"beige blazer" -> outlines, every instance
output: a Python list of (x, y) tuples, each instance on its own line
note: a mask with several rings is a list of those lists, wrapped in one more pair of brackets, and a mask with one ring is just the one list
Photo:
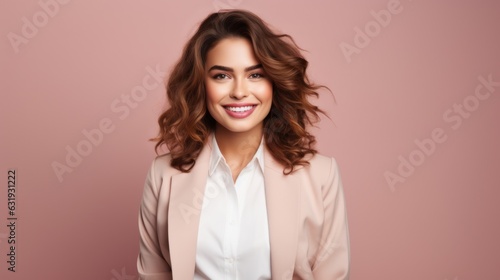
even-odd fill
[[(265, 192), (268, 215), (271, 255), (271, 269), (272, 279), (349, 279), (350, 251), (346, 211), (341, 180), (336, 162), (333, 158), (317, 155), (309, 159), (310, 165), (301, 168), (289, 175), (283, 175), (283, 167), (275, 161), (264, 145), (265, 179)], [(139, 216), (140, 249), (137, 261), (138, 272), (142, 280), (178, 279), (194, 279), (197, 237), (202, 201), (211, 197), (203, 195), (208, 174), (208, 168), (211, 151), (211, 141), (207, 141), (190, 173), (183, 173), (171, 167), (169, 154), (157, 157), (154, 161), (146, 179)]]

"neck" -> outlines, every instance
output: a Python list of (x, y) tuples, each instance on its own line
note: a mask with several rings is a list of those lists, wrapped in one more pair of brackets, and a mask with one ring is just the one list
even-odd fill
[(215, 132), (215, 137), (220, 150), (222, 154), (228, 163), (231, 162), (240, 165), (248, 163), (255, 154), (261, 142), (263, 133), (262, 125), (256, 127), (248, 131), (240, 132), (232, 132), (219, 125), (217, 125)]

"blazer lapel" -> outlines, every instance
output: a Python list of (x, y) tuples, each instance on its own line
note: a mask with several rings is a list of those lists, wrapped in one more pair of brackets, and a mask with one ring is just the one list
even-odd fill
[(298, 221), (300, 206), (299, 201), (300, 181), (293, 175), (284, 175), (282, 165), (275, 161), (266, 148), (264, 156), (265, 160), (265, 173), (264, 171), (266, 200), (269, 227), (271, 254), (271, 271), (273, 279), (292, 279), (295, 262), (298, 243)]
[(207, 181), (209, 160), (211, 151), (211, 141), (209, 136), (208, 143), (203, 148), (199, 155), (193, 168), (189, 173), (182, 173), (172, 176), (171, 183), (170, 203), (168, 217), (168, 225), (169, 247), (173, 271), (172, 270), (173, 279), (194, 279), (196, 253), (198, 229), (206, 182)]

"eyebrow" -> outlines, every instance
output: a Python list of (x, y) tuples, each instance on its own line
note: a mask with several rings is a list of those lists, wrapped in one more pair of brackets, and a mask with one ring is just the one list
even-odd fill
[[(210, 67), (209, 72), (213, 70), (220, 70), (230, 72), (234, 72), (234, 69), (229, 67), (217, 65), (213, 65), (215, 66)], [(257, 65), (250, 66), (245, 68), (244, 71), (246, 72), (261, 68), (263, 68), (262, 64), (255, 64)]]

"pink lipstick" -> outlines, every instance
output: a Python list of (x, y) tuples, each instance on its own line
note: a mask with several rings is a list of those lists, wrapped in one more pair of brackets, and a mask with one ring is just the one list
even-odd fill
[(252, 114), (255, 109), (258, 106), (254, 104), (235, 103), (233, 104), (228, 104), (223, 106), (225, 110), (228, 115), (234, 118), (245, 118)]

